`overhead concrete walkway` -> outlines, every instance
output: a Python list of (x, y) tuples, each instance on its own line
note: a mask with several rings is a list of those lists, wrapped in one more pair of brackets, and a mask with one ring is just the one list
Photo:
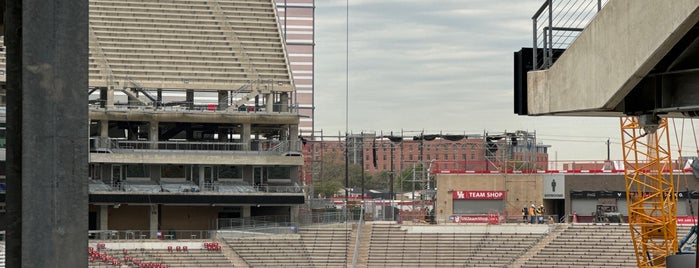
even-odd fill
[(528, 110), (529, 115), (587, 115), (622, 116), (624, 99), (639, 83), (673, 48), (699, 21), (699, 0), (678, 0), (668, 1), (646, 0), (610, 0), (553, 66), (547, 70), (529, 72), (527, 80)]

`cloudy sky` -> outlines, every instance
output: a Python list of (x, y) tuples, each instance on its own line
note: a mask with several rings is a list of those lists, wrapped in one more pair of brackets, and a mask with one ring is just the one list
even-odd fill
[[(612, 159), (621, 160), (619, 118), (551, 117), (530, 117), (518, 116), (513, 113), (513, 52), (532, 44), (531, 17), (544, 0), (447, 0), (435, 1), (413, 0), (349, 0), (349, 80), (346, 79), (346, 0), (316, 0), (316, 78), (315, 83), (316, 129), (333, 134), (344, 133), (346, 126), (346, 100), (349, 104), (348, 123), (350, 132), (385, 132), (407, 130), (423, 130), (427, 133), (458, 133), (477, 134), (521, 130), (536, 131), (539, 142), (550, 145), (550, 160), (605, 160), (607, 152), (606, 140), (610, 138)], [(349, 98), (346, 99), (346, 81), (349, 85)]]

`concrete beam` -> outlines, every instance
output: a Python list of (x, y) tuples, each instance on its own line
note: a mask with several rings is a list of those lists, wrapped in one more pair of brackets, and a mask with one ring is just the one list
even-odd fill
[(196, 153), (188, 154), (170, 154), (154, 152), (137, 152), (133, 153), (112, 153), (108, 154), (102, 153), (90, 153), (90, 161), (93, 163), (111, 163), (115, 164), (122, 163), (147, 164), (176, 164), (229, 165), (233, 163), (237, 165), (284, 165), (299, 166), (303, 165), (303, 157), (299, 156), (261, 155), (256, 155), (244, 154), (238, 155), (213, 153), (209, 154)]
[(89, 119), (94, 120), (125, 121), (140, 121), (144, 122), (157, 121), (161, 123), (171, 122), (194, 123), (221, 123), (240, 124), (244, 123), (255, 124), (299, 124), (300, 120), (298, 114), (262, 113), (247, 113), (243, 112), (237, 113), (221, 112), (199, 111), (188, 111), (184, 110), (176, 112), (169, 110), (115, 110), (91, 109), (89, 112)]
[(6, 1), (6, 37), (8, 76), (8, 144), (7, 151), (8, 189), (7, 193), (8, 221), (6, 252), (7, 267), (87, 267), (88, 195), (87, 181), (88, 173), (88, 119), (87, 115), (88, 63), (88, 0), (63, 1), (24, 0), (20, 1)]
[(549, 70), (528, 72), (528, 107), (530, 115), (564, 114), (577, 115), (597, 115), (620, 116), (619, 112), (614, 110), (625, 97), (699, 20), (699, 0), (681, 0), (665, 2), (660, 6), (656, 0), (615, 0), (608, 3)]

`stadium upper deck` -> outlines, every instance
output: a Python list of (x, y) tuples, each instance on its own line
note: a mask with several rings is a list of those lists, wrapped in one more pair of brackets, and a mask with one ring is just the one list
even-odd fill
[[(175, 0), (169, 1), (147, 0), (90, 0), (89, 29), (89, 84), (90, 98), (90, 178), (85, 178), (90, 190), (90, 230), (149, 230), (152, 238), (157, 230), (168, 229), (208, 230), (217, 218), (246, 217), (265, 215), (294, 215), (297, 205), (304, 202), (303, 182), (299, 180), (300, 167), (303, 163), (298, 135), (299, 116), (293, 105), (294, 86), (277, 18), (275, 4), (270, 0)], [(0, 52), (0, 82), (5, 80), (5, 53), (3, 48)]]

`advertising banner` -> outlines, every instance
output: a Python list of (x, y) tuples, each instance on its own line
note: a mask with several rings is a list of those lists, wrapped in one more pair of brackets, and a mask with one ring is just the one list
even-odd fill
[(505, 191), (458, 191), (452, 191), (453, 199), (456, 200), (505, 200)]

